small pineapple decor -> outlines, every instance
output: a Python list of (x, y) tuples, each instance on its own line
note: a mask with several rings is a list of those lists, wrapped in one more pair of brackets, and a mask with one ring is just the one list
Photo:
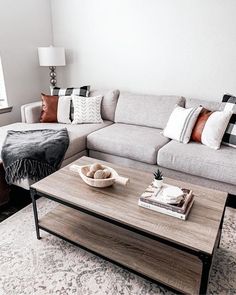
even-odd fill
[(162, 186), (163, 182), (163, 175), (161, 170), (157, 169), (157, 171), (153, 173), (154, 177), (153, 185), (158, 188), (160, 188)]

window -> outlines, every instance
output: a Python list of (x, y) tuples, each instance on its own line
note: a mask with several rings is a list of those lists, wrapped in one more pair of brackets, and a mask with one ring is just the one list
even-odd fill
[(3, 72), (1, 58), (0, 59), (0, 108), (7, 107), (7, 100), (6, 93), (5, 84), (3, 74)]

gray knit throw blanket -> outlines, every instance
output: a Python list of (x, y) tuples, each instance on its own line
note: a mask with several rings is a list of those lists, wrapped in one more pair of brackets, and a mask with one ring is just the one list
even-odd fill
[(67, 129), (55, 130), (45, 129), (43, 130), (17, 131), (9, 130), (2, 148), (1, 156), (6, 174), (6, 180), (8, 184), (12, 184), (17, 181), (27, 178), (37, 181), (49, 175), (54, 172), (59, 168), (69, 145), (69, 139)]

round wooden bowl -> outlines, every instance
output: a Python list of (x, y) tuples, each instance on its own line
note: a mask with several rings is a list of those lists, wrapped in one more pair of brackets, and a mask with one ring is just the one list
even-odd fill
[(118, 174), (113, 168), (103, 165), (102, 166), (103, 169), (107, 169), (111, 172), (111, 176), (109, 178), (103, 179), (94, 179), (86, 176), (87, 173), (89, 172), (90, 168), (91, 165), (80, 166), (76, 165), (71, 165), (69, 169), (75, 172), (78, 172), (83, 181), (87, 184), (93, 187), (103, 188), (108, 187), (114, 184), (115, 183), (117, 183), (124, 186), (128, 184), (129, 180), (129, 178), (122, 177), (118, 175)]

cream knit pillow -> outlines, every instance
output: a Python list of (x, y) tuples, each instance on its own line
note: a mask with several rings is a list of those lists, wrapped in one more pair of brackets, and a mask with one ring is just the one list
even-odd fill
[(101, 106), (102, 96), (89, 97), (85, 97), (73, 95), (72, 98), (74, 109), (74, 118), (72, 124), (91, 123), (102, 123), (103, 121), (101, 117)]

